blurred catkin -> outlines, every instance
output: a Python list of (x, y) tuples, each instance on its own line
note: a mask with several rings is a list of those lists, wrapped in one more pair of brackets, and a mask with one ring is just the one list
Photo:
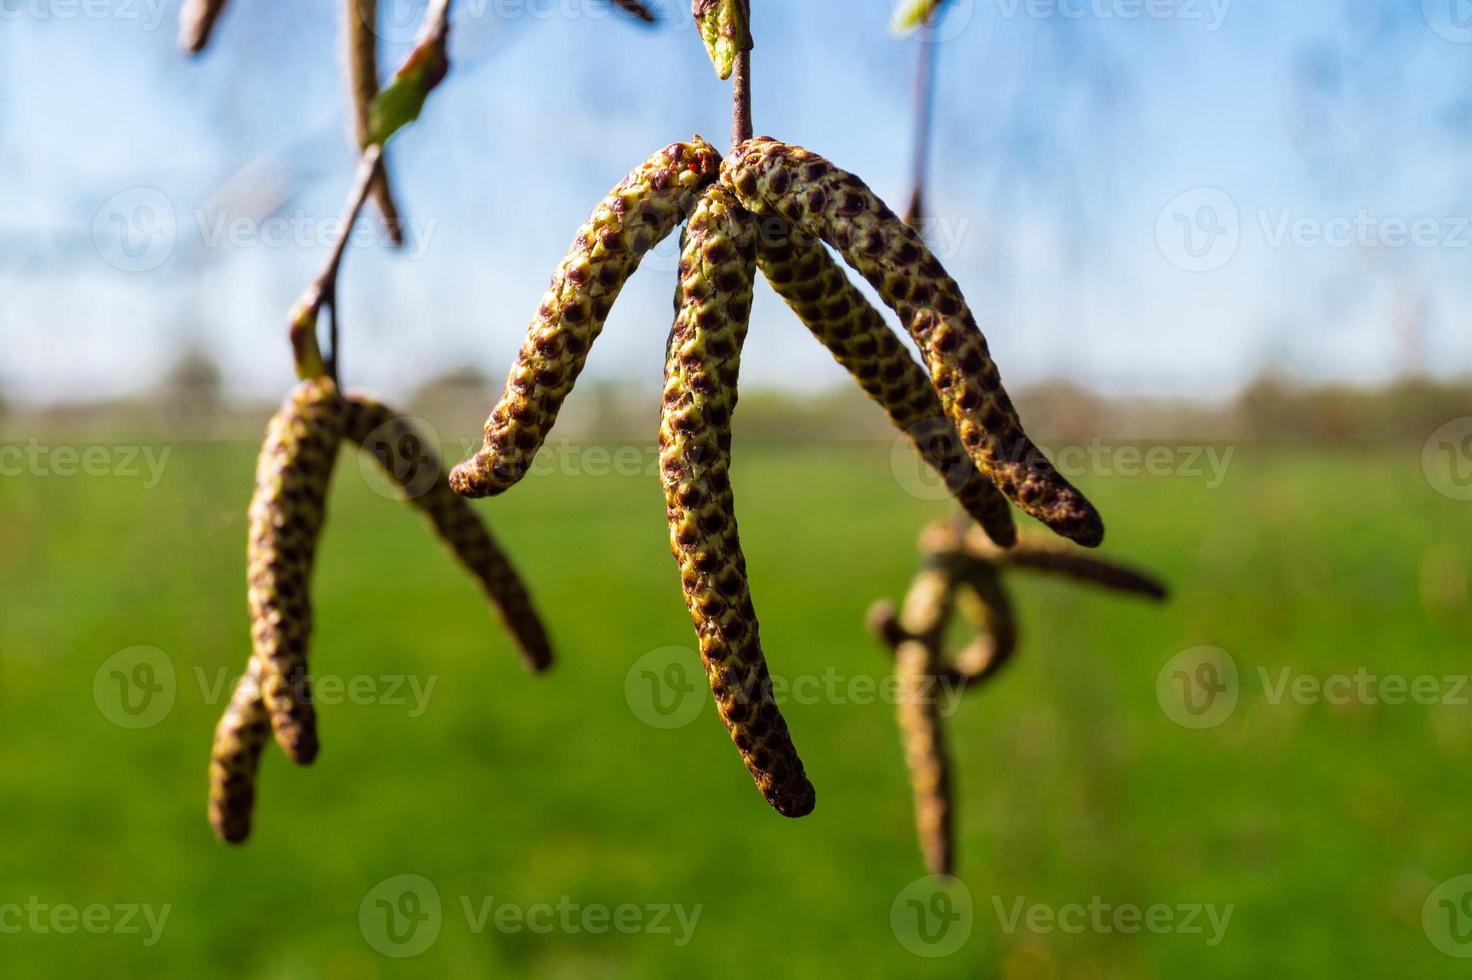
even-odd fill
[(872, 399), (884, 408), (894, 425), (908, 436), (923, 460), (942, 477), (961, 505), (999, 545), (1007, 546), (1016, 540), (1016, 529), (1005, 497), (980, 472), (972, 460), (965, 454), (923, 367), (912, 357), (879, 313), (817, 240), (778, 217), (762, 221), (757, 260), (766, 279), (806, 326)]
[(950, 765), (942, 724), (940, 646), (954, 597), (953, 583), (947, 570), (935, 565), (920, 572), (907, 594), (898, 620), (902, 633), (894, 647), (896, 677), (899, 683), (897, 712), (915, 807), (916, 829), (926, 865), (931, 874), (952, 874), (954, 859), (953, 824), (954, 801)]
[(227, 0), (184, 0), (180, 11), (179, 28), (179, 43), (181, 48), (190, 53), (200, 53), (206, 48), (210, 40), (215, 23), (225, 7)]
[(1082, 551), (1063, 542), (1025, 535), (1014, 549), (1002, 551), (972, 529), (964, 537), (963, 548), (975, 559), (990, 563), (1000, 568), (1019, 568), (1058, 575), (1110, 589), (1159, 600), (1167, 597), (1168, 589), (1162, 581), (1150, 573), (1131, 565)]
[[(380, 89), (377, 49), (378, 0), (341, 0), (344, 4), (346, 72), (353, 109), (355, 145), (361, 148), (371, 140), (371, 106)], [(385, 155), (374, 178), (370, 193), (382, 217), (391, 243), (396, 247), (404, 244), (401, 216), (392, 192)]]
[(261, 694), (262, 669), (259, 661), (252, 656), (245, 675), (238, 682), (229, 705), (216, 727), (210, 767), (209, 820), (218, 837), (227, 843), (242, 843), (250, 834), (258, 771), (263, 750), (271, 735), (270, 719)]
[(502, 493), (523, 478), (556, 419), (562, 403), (574, 385), (622, 287), (648, 251), (669, 235), (686, 215), (696, 195), (717, 178), (719, 153), (697, 136), (691, 142), (668, 145), (631, 173), (601, 202), (581, 229), (554, 277), (507, 380), (504, 393), (486, 423), (483, 449), (453, 469), (450, 483), (457, 493), (472, 498)]
[(718, 712), (742, 758), (768, 803), (781, 814), (797, 818), (812, 812), (816, 797), (773, 695), (740, 544), (729, 475), (731, 419), (736, 403), (740, 356), (749, 323), (755, 267), (755, 227), (752, 219), (724, 189), (710, 188), (699, 200), (683, 235), (675, 320), (669, 341), (660, 438), (661, 469), (670, 527), (670, 540)]
[(988, 680), (1010, 662), (1017, 645), (1018, 628), (1010, 597), (996, 569), (979, 563), (969, 563), (957, 572), (955, 606), (975, 634), (974, 639), (955, 655), (950, 665), (942, 665), (942, 676), (948, 679), (958, 691), (971, 684)]
[(461, 564), (476, 578), (518, 644), (524, 664), (535, 673), (550, 667), (553, 657), (545, 626), (534, 606), (528, 588), (510, 560), (470, 504), (450, 489), (439, 456), (409, 420), (367, 396), (356, 392), (348, 397), (346, 437), (369, 453), (412, 505), (420, 510)]
[(957, 285), (915, 231), (888, 209), (861, 180), (807, 150), (765, 138), (742, 143), (722, 165), (723, 180), (744, 205), (758, 214), (779, 216), (836, 248), (896, 312), (919, 346), (936, 390), (965, 447), (980, 468), (1012, 501), (1059, 533), (1087, 546), (1096, 546), (1103, 538), (1103, 524), (1093, 506), (1060, 474), (1026, 436), (979, 329)]
[(309, 589), (315, 554), (325, 516), (325, 500), (337, 449), (344, 431), (346, 410), (335, 384), (326, 377), (301, 381), (272, 419), (258, 460), (255, 491), (249, 510), (249, 603), (254, 653), (263, 671), (261, 690), (277, 740), (289, 758), (300, 764), (310, 764), (318, 754), (319, 743), (310, 691), (308, 652), (312, 623)]

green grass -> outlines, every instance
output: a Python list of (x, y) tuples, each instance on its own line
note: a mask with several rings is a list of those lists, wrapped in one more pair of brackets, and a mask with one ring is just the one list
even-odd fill
[[(247, 657), (242, 543), (254, 448), (241, 445), (177, 445), (157, 489), (128, 478), (16, 477), (0, 482), (0, 921), (4, 903), (171, 905), (160, 942), (146, 948), (140, 935), (0, 932), (4, 975), (355, 977), (532, 975), (556, 977), (810, 976), (1031, 977), (1459, 976), (1465, 965), (1436, 951), (1421, 929), (1421, 904), (1437, 882), (1472, 871), (1471, 791), (1462, 787), (1472, 752), (1472, 706), (1270, 704), (1258, 668), (1302, 674), (1467, 674), (1472, 507), (1436, 496), (1421, 476), (1418, 450), (1305, 455), (1240, 448), (1220, 489), (1186, 477), (1083, 480), (1110, 522), (1109, 551), (1161, 571), (1177, 589), (1167, 607), (1087, 592), (1056, 581), (1014, 581), (1024, 629), (1021, 657), (1003, 680), (964, 701), (949, 729), (961, 776), (960, 872), (976, 906), (969, 941), (953, 956), (923, 960), (901, 946), (889, 922), (895, 896), (921, 873), (892, 706), (864, 693), (885, 675), (886, 658), (861, 628), (870, 602), (901, 595), (914, 568), (916, 531), (946, 508), (905, 494), (890, 474), (887, 447), (739, 448), (736, 475), (744, 537), (768, 656), (782, 677), (840, 675), (846, 696), (786, 708), (820, 801), (813, 817), (788, 822), (763, 805), (708, 704), (690, 726), (667, 732), (642, 723), (624, 699), (626, 672), (648, 650), (692, 643), (654, 476), (539, 476), (485, 508), (552, 622), (561, 662), (549, 677), (526, 676), (478, 594), (405, 507), (376, 495), (344, 456), (316, 582), (316, 672), (434, 682), (425, 712), (387, 703), (322, 707), (323, 754), (315, 768), (297, 771), (269, 749), (253, 841), (240, 850), (218, 846), (204, 821), (204, 770), (219, 704), (209, 690)], [(995, 905), (1090, 903), (1234, 905), (1224, 940), (1209, 948), (1203, 935), (1002, 931)], [(701, 906), (692, 942), (678, 947), (674, 935), (473, 930), (461, 903)], [(1228, 649), (1242, 671), (1241, 702), (1225, 725), (1199, 732), (1172, 724), (1156, 701), (1156, 675), (1174, 653), (1205, 643)], [(444, 904), (438, 941), (413, 960), (382, 957), (359, 930), (359, 905), (379, 881), (407, 872), (432, 880)], [(140, 731), (115, 726), (93, 700), (94, 673), (112, 653), (138, 644), (160, 648), (172, 661), (178, 693), (166, 720)]]

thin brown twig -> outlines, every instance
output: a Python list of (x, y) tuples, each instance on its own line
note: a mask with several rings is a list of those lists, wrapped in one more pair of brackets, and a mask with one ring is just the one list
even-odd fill
[(450, 0), (435, 0), (426, 14), (425, 25), (420, 36), (420, 42), (431, 39), (438, 43), (443, 44), (448, 34), (448, 26)]
[[(304, 379), (324, 374), (340, 383), (340, 350), (336, 287), (348, 240), (373, 186), (383, 172), (383, 147), (381, 142), (372, 142), (362, 149), (352, 190), (349, 197), (340, 231), (321, 272), (308, 287), (292, 310), (289, 329), (298, 375)], [(415, 46), (399, 71), (400, 76), (429, 52), (439, 52), (440, 69), (428, 79), (427, 91), (437, 85), (444, 73), (444, 55), (448, 40), (450, 0), (432, 0)], [(319, 316), (325, 307), (329, 315), (330, 360), (323, 358), (317, 336)]]
[(916, 34), (919, 51), (915, 84), (915, 143), (913, 153), (913, 177), (912, 192), (905, 219), (907, 224), (918, 231), (925, 216), (925, 191), (932, 138), (934, 103), (934, 86), (936, 63), (933, 21), (923, 26)]
[[(382, 145), (370, 144), (361, 153), (352, 190), (349, 195), (340, 229), (322, 269), (294, 307), (291, 318), (291, 332), (293, 348), (297, 354), (298, 371), (309, 376), (323, 371), (337, 383), (339, 379), (339, 342), (336, 309), (336, 287), (348, 241), (382, 164)], [(318, 318), (325, 307), (330, 317), (330, 359), (323, 361), (316, 337)]]
[[(751, 69), (751, 49), (747, 48), (738, 53), (733, 75), (733, 126), (732, 149), (751, 139), (754, 134), (752, 115)], [(750, 20), (751, 16), (749, 0), (742, 0), (744, 19), (750, 33)]]

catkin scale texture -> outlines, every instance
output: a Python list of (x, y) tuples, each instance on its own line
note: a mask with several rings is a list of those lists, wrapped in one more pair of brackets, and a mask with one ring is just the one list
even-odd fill
[[(453, 492), (446, 481), (441, 461), (408, 420), (367, 396), (356, 392), (348, 397), (346, 437), (374, 456), (387, 476), (404, 492), (407, 500), (425, 516), (447, 547), (479, 583), (517, 643), (527, 668), (537, 673), (550, 667), (553, 657), (545, 626), (536, 610), (525, 582), (486, 526), (467, 501)], [(401, 449), (414, 446), (413, 468), (405, 468)], [(422, 481), (421, 466), (434, 475), (431, 481)]]
[(451, 471), (451, 486), (462, 496), (482, 497), (504, 492), (523, 478), (551, 428), (621, 290), (646, 253), (678, 227), (698, 193), (716, 180), (720, 157), (713, 147), (697, 136), (690, 142), (669, 145), (627, 176), (592, 212), (553, 278), (507, 380), (503, 395), (486, 422), (483, 449)]
[(302, 765), (314, 761), (319, 748), (307, 661), (312, 622), (309, 588), (315, 553), (325, 517), (325, 502), (335, 456), (344, 430), (346, 409), (334, 383), (325, 377), (301, 381), (272, 419), (258, 459), (255, 491), (249, 509), (248, 594), (254, 654), (262, 669), (261, 690), (277, 740), (289, 758)]
[(785, 816), (800, 817), (812, 811), (816, 797), (773, 695), (740, 545), (729, 475), (732, 414), (736, 403), (740, 354), (749, 322), (755, 267), (755, 230), (752, 220), (723, 189), (711, 188), (699, 199), (683, 237), (675, 320), (668, 347), (660, 443), (661, 470), (669, 520), (671, 545), (718, 712), (757, 786), (772, 807)]
[(923, 367), (909, 353), (879, 313), (817, 239), (776, 217), (762, 221), (757, 260), (764, 277), (804, 324), (875, 402), (882, 406), (895, 426), (909, 437), (923, 460), (943, 478), (959, 503), (999, 545), (1008, 546), (1016, 540), (1016, 529), (1005, 497), (980, 472), (972, 460), (965, 454)]
[(779, 216), (834, 246), (898, 314), (922, 352), (931, 380), (967, 451), (986, 475), (1014, 502), (1057, 532), (1089, 547), (1101, 543), (1104, 526), (1093, 506), (1057, 472), (1025, 434), (982, 335), (958, 287), (919, 236), (881, 202), (861, 180), (806, 150), (763, 137), (743, 143), (722, 164), (723, 181), (746, 207), (759, 214)]
[(262, 753), (271, 736), (270, 718), (260, 692), (262, 673), (259, 661), (252, 657), (246, 673), (238, 682), (229, 705), (216, 727), (210, 767), (209, 820), (218, 837), (228, 843), (242, 843), (250, 835), (258, 772)]

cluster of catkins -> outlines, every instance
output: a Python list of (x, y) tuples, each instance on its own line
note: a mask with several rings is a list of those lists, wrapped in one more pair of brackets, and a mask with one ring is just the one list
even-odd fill
[[(483, 497), (507, 491), (526, 474), (585, 363), (621, 289), (644, 255), (684, 221), (675, 317), (667, 351), (660, 452), (672, 547), (718, 712), (759, 790), (777, 812), (794, 818), (811, 812), (816, 797), (772, 692), (740, 545), (729, 477), (731, 433), (741, 352), (749, 322), (755, 276), (758, 268), (804, 323), (912, 440), (918, 453), (943, 476), (962, 508), (1002, 547), (1017, 541), (1008, 499), (1062, 535), (1090, 548), (1102, 541), (1103, 525), (1093, 506), (1052, 467), (1026, 435), (961, 290), (920, 238), (859, 179), (806, 150), (767, 138), (742, 142), (724, 162), (712, 146), (698, 137), (662, 149), (620, 183), (595, 209), (556, 272), (485, 429), (484, 448), (452, 470), (451, 485), (462, 496)], [(824, 246), (836, 250), (897, 314), (924, 357), (918, 364)]]
[[(219, 837), (238, 843), (249, 836), (258, 767), (265, 744), (272, 734), (289, 759), (304, 766), (314, 761), (319, 749), (317, 721), (311, 697), (308, 651), (313, 619), (308, 586), (325, 515), (326, 496), (339, 446), (344, 439), (373, 456), (404, 497), (423, 513), (439, 537), (480, 584), (516, 640), (527, 668), (538, 673), (551, 665), (552, 655), (546, 632), (520, 576), (469, 504), (449, 490), (442, 465), (408, 421), (364, 394), (341, 395), (332, 379), (318, 376), (299, 383), (272, 419), (258, 460), (255, 490), (249, 510), (248, 591), (253, 647), (248, 666), (217, 728), (210, 769), (210, 819)], [(423, 467), (435, 478), (425, 482)]]
[[(319, 740), (307, 655), (312, 626), (310, 579), (334, 460), (344, 438), (374, 456), (406, 499), (410, 500), (487, 593), (519, 646), (529, 669), (542, 672), (553, 660), (547, 634), (521, 578), (469, 504), (450, 489), (447, 473), (407, 420), (364, 395), (339, 393), (333, 364), (323, 361), (315, 334), (318, 312), (331, 296), (342, 248), (338, 247), (328, 271), (308, 292), (292, 315), (292, 338), (301, 382), (272, 419), (259, 458), (255, 491), (249, 511), (248, 594), (253, 646), (249, 663), (216, 730), (210, 770), (210, 820), (220, 838), (236, 843), (249, 837), (260, 757), (271, 734), (292, 761), (309, 765), (319, 753)], [(364, 191), (374, 199), (394, 243), (401, 243), (400, 220), (381, 153), (387, 137), (418, 114), (418, 107), (447, 71), (448, 0), (431, 3), (419, 41), (386, 90), (380, 91), (377, 55), (379, 0), (344, 0), (344, 52), (353, 113), (353, 139), (364, 154), (359, 166), (373, 165)], [(190, 52), (204, 51), (227, 0), (185, 0), (180, 11), (180, 44)], [(649, 24), (656, 20), (653, 10), (639, 0), (614, 0), (619, 10)]]
[[(1010, 660), (1017, 646), (1018, 630), (1012, 604), (1003, 583), (1003, 573), (1013, 568), (1056, 574), (1109, 589), (1162, 600), (1166, 587), (1147, 573), (1093, 556), (1067, 544), (1025, 536), (1010, 549), (1000, 548), (976, 529), (938, 523), (926, 529), (920, 540), (925, 563), (912, 584), (898, 613), (887, 603), (877, 603), (869, 612), (870, 629), (891, 649), (900, 690), (898, 713), (913, 794), (920, 847), (930, 874), (952, 874), (954, 863), (954, 795), (942, 724), (945, 702), (993, 677)], [(949, 658), (944, 649), (949, 623), (958, 611), (975, 637), (961, 650)]]

